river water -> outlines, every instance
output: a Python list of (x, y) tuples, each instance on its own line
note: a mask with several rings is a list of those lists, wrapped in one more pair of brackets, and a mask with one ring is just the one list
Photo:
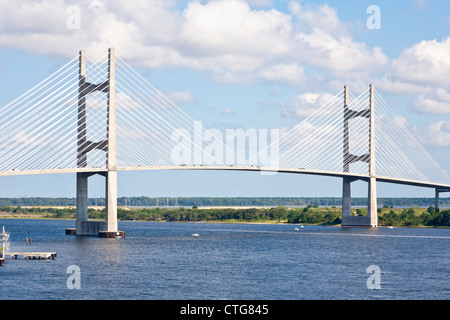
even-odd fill
[[(8, 260), (0, 269), (0, 282), (3, 300), (17, 299), (64, 300), (82, 299), (147, 300), (267, 300), (402, 299), (450, 299), (450, 229), (422, 228), (351, 228), (312, 226), (253, 224), (178, 223), (148, 222), (119, 222), (119, 229), (127, 232), (126, 239), (105, 239), (94, 237), (80, 237), (65, 235), (65, 228), (74, 227), (75, 221), (2, 219), (0, 223), (11, 233), (10, 251), (57, 251), (57, 260)], [(25, 244), (25, 238), (32, 238), (31, 244)], [(75, 282), (80, 286), (73, 289)]]

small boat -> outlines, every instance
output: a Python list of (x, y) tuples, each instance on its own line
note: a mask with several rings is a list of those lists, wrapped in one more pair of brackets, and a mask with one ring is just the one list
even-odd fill
[(192, 236), (197, 237), (200, 235), (198, 233), (194, 233), (193, 235), (192, 233)]

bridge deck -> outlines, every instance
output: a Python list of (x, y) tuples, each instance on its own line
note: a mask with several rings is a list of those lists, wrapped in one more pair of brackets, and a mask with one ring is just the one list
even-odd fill
[[(153, 170), (204, 170), (239, 171), (246, 171), (271, 172), (299, 174), (329, 176), (342, 178), (347, 177), (359, 180), (368, 180), (371, 176), (361, 174), (326, 171), (318, 171), (301, 169), (279, 168), (267, 168), (251, 166), (252, 167), (238, 166), (222, 166), (188, 165), (183, 165), (179, 166), (144, 166), (122, 167), (118, 167), (116, 171), (130, 171)], [(57, 169), (35, 170), (22, 170), (6, 171), (0, 172), (0, 176), (32, 175), (41, 174), (72, 173), (82, 172), (87, 173), (96, 173), (107, 172), (107, 168), (104, 167), (100, 168), (75, 168)], [(450, 184), (419, 181), (377, 176), (376, 178), (378, 182), (391, 183), (421, 187), (447, 189), (450, 189)]]

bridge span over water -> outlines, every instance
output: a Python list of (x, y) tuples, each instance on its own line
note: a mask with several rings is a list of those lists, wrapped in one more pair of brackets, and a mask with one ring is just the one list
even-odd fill
[[(400, 117), (396, 116), (372, 84), (359, 96), (353, 96), (347, 86), (307, 118), (283, 135), (274, 130), (232, 130), (224, 136), (219, 130), (205, 128), (175, 105), (124, 61), (115, 56), (114, 49), (110, 49), (107, 55), (95, 61), (88, 60), (84, 51), (46, 79), (4, 107), (0, 108), (0, 176), (66, 173), (77, 173), (77, 203), (76, 226), (71, 232), (80, 235), (125, 236), (117, 227), (117, 172), (133, 170), (213, 170), (254, 171), (263, 174), (283, 173), (328, 176), (342, 179), (342, 226), (378, 226), (376, 182), (381, 182), (408, 185), (435, 189), (437, 210), (439, 208), (439, 193), (450, 192), (450, 177), (428, 153), (408, 130)], [(88, 221), (88, 178), (96, 173), (105, 177), (106, 221)], [(351, 211), (351, 183), (358, 180), (366, 181), (368, 188), (368, 215), (355, 217)]]

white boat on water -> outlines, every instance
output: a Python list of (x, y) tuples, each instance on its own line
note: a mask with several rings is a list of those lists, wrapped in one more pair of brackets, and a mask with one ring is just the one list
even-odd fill
[(192, 233), (192, 236), (197, 237), (200, 235), (198, 233), (194, 233), (193, 235)]

